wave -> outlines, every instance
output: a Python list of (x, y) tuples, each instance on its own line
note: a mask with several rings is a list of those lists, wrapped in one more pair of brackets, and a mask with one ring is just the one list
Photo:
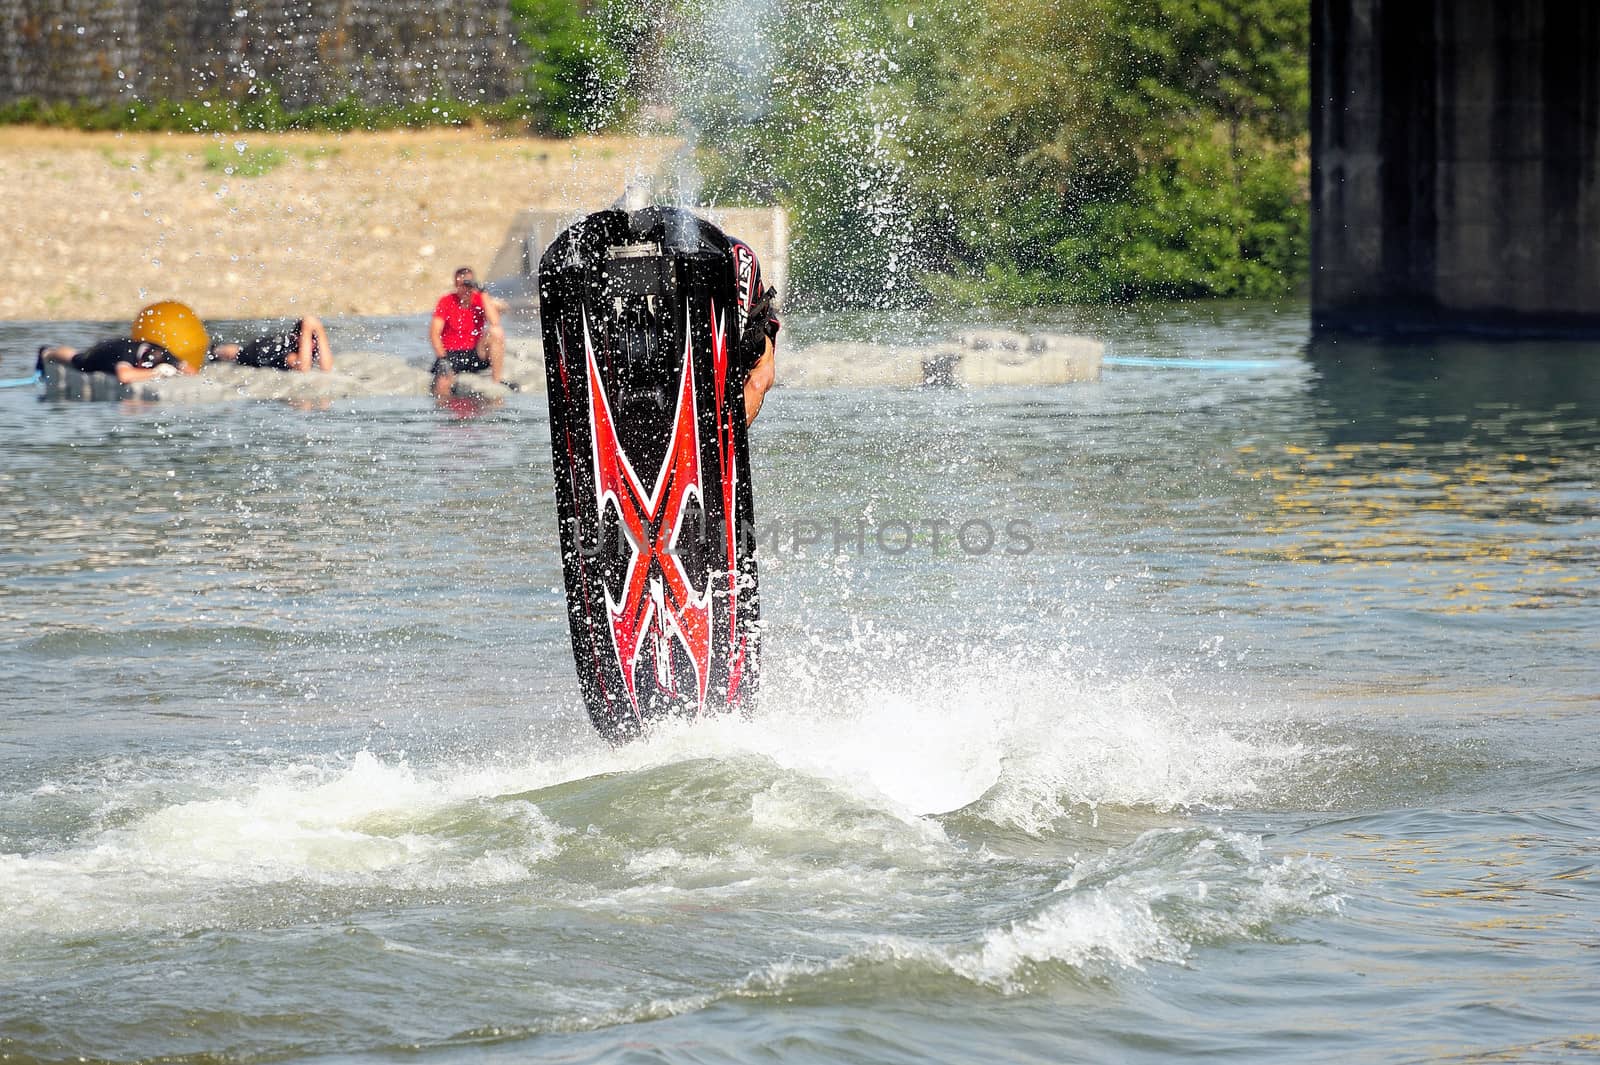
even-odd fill
[[(54, 937), (109, 930), (184, 929), (284, 920), (314, 908), (356, 910), (376, 897), (468, 901), (477, 893), (526, 892), (546, 905), (621, 911), (716, 893), (727, 905), (794, 905), (823, 923), (855, 902), (890, 913), (920, 891), (988, 885), (1005, 895), (1003, 861), (1017, 855), (1051, 870), (1083, 862), (1064, 855), (1115, 848), (1153, 824), (1182, 823), (1185, 811), (1241, 802), (1291, 772), (1309, 753), (1297, 744), (1249, 736), (1180, 701), (1163, 684), (1090, 680), (1046, 661), (1025, 672), (1013, 662), (969, 658), (942, 669), (882, 671), (860, 684), (772, 683), (757, 714), (664, 724), (640, 742), (613, 749), (594, 737), (549, 733), (522, 746), (423, 761), (362, 750), (348, 756), (290, 756), (280, 751), (163, 763), (152, 759), (0, 796), (0, 808), (20, 824), (54, 822), (57, 831), (13, 838), (17, 853), (0, 854), (0, 939)], [(1023, 958), (1058, 925), (1095, 923), (1094, 908), (1129, 904), (1109, 885), (1094, 904), (1080, 892), (949, 966), (988, 972), (1008, 950)], [(1131, 925), (1126, 931), (1131, 957), (1167, 957), (1168, 949)], [(1100, 817), (1107, 810), (1144, 811), (1109, 830)]]

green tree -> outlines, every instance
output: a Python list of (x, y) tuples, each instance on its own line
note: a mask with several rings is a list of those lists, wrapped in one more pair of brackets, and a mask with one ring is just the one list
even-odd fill
[(989, 0), (975, 9), (935, 8), (931, 44), (940, 56), (912, 66), (923, 78), (918, 135), (927, 152), (947, 164), (921, 172), (932, 224), (927, 231), (945, 269), (931, 286), (952, 297), (1028, 303), (1154, 297), (1274, 295), (1290, 290), (1304, 271), (1307, 227), (1303, 172), (1306, 95), (1307, 12), (1296, 0), (1078, 0)]
[(786, 0), (775, 13), (778, 48), (768, 106), (752, 121), (719, 119), (706, 141), (711, 188), (726, 197), (782, 197), (796, 213), (793, 283), (821, 303), (896, 303), (917, 287), (955, 299), (1028, 303), (1217, 295), (1262, 296), (1288, 292), (1304, 273), (1307, 244), (1305, 177), (1308, 10), (1299, 0)]
[(565, 134), (597, 129), (615, 119), (623, 104), (622, 87), (626, 82), (628, 67), (625, 57), (606, 35), (602, 13), (592, 13), (578, 0), (510, 0), (510, 9), (517, 33), (532, 55), (523, 81), (530, 115), (535, 124), (546, 131)]
[(909, 121), (904, 70), (895, 59), (891, 12), (878, 0), (792, 0), (772, 6), (763, 18), (747, 23), (747, 33), (772, 49), (758, 83), (746, 73), (738, 79), (737, 107), (724, 103), (702, 130), (701, 166), (707, 194), (721, 202), (759, 202), (777, 197), (790, 207), (793, 227), (790, 295), (805, 303), (893, 307), (920, 298), (919, 281), (929, 265), (922, 261), (917, 203), (910, 196), (915, 159), (907, 154), (904, 136)]

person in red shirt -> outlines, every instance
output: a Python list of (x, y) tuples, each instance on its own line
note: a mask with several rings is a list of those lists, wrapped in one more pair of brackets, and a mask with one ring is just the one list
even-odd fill
[(498, 383), (502, 378), (504, 335), (495, 301), (487, 296), (477, 284), (471, 267), (459, 267), (454, 274), (454, 288), (437, 302), (430, 325), (430, 342), (435, 355), (433, 366), (433, 394), (441, 399), (451, 395), (456, 373), (479, 373), (488, 368), (492, 380)]

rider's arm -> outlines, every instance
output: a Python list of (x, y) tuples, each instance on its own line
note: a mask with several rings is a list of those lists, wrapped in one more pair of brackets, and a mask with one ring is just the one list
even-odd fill
[(747, 424), (751, 423), (760, 412), (766, 392), (770, 390), (775, 382), (775, 347), (772, 339), (768, 336), (763, 354), (752, 369), (746, 381), (744, 389), (744, 399)]

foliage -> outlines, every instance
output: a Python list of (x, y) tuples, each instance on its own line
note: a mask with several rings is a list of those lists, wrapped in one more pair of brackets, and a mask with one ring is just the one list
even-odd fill
[(1048, 191), (1023, 198), (993, 223), (1000, 235), (981, 256), (967, 248), (971, 266), (928, 279), (933, 290), (962, 302), (993, 302), (1020, 305), (1154, 298), (1178, 299), (1213, 296), (1268, 297), (1284, 294), (1299, 275), (1307, 254), (1306, 220), (1300, 179), (1291, 165), (1236, 166), (1220, 137), (1198, 137), (1173, 141), (1160, 159), (1136, 172), (1127, 189), (1104, 195), (1088, 195), (1064, 209), (1058, 196)]
[(567, 134), (597, 129), (614, 120), (620, 112), (619, 86), (625, 82), (628, 68), (625, 55), (608, 36), (601, 15), (588, 14), (577, 0), (510, 0), (510, 8), (516, 31), (532, 57), (524, 77), (526, 107), (534, 126), (548, 132)]
[(753, 118), (707, 130), (704, 168), (708, 197), (723, 202), (759, 202), (780, 199), (792, 210), (791, 297), (816, 304), (892, 307), (921, 299), (917, 280), (927, 267), (915, 202), (909, 197), (914, 161), (903, 142), (908, 121), (903, 70), (893, 57), (892, 13), (877, 0), (796, 0), (771, 24), (749, 28), (775, 42), (769, 86), (745, 89), (746, 98), (763, 101)]
[(911, 297), (916, 286), (946, 298), (1016, 303), (1281, 294), (1296, 284), (1305, 269), (1308, 225), (1304, 186), (1308, 13), (1296, 0), (789, 0), (769, 112), (714, 141), (713, 187), (734, 199), (776, 192), (796, 211), (793, 283), (820, 302), (891, 303)]
[(1302, 165), (1307, 102), (1308, 14), (1300, 0), (1168, 0), (990, 0), (976, 9), (937, 11), (933, 36), (944, 43), (937, 60), (926, 63), (918, 135), (926, 150), (950, 165), (928, 169), (920, 191), (933, 210), (929, 233), (948, 276), (933, 287), (949, 295), (1027, 303), (1160, 297), (1267, 296), (1288, 291), (1304, 272), (1308, 228)]
[(288, 160), (287, 153), (277, 148), (224, 147), (212, 144), (204, 152), (204, 164), (206, 168), (242, 177), (257, 177), (269, 172)]
[(286, 109), (270, 89), (241, 99), (210, 97), (187, 100), (134, 101), (126, 104), (65, 103), (25, 98), (0, 107), (0, 124), (24, 124), (97, 131), (221, 132), (311, 130), (338, 132), (473, 125), (525, 125), (528, 119), (526, 104), (519, 100), (493, 106), (441, 99), (398, 105), (368, 105), (353, 97), (300, 109)]

